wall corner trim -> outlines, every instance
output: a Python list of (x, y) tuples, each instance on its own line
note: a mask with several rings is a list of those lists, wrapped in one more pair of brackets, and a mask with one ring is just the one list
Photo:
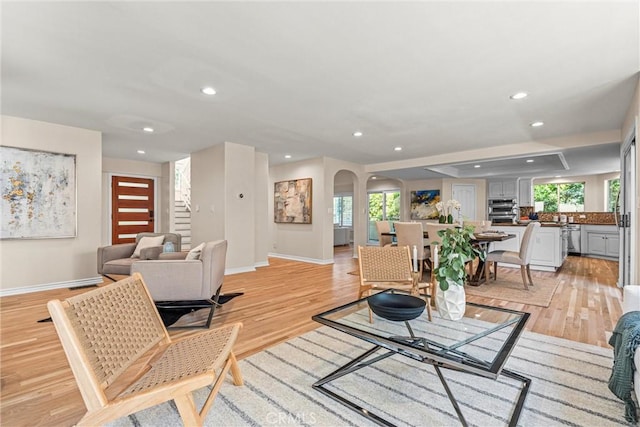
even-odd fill
[(0, 289), (0, 297), (43, 291), (66, 288), (71, 288), (94, 285), (103, 283), (103, 277), (99, 276), (87, 278), (67, 281), (41, 284), (16, 288)]

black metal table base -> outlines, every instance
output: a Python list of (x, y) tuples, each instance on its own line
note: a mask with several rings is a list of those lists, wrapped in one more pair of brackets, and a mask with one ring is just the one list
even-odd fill
[[(364, 360), (383, 347), (377, 345), (313, 384), (313, 388), (378, 424), (385, 426), (395, 426), (394, 424), (365, 408), (326, 388), (325, 384), (382, 360), (399, 353), (392, 351), (379, 355), (369, 360)], [(532, 381), (528, 378), (509, 370), (503, 369), (501, 375), (517, 380), (522, 382), (522, 387), (515, 403), (515, 406), (509, 422), (510, 427), (516, 426), (520, 416)], [(439, 378), (451, 402), (462, 425), (466, 427), (468, 425), (454, 396), (441, 372), (441, 368), (452, 369), (462, 372), (466, 372), (462, 369), (457, 367), (449, 367), (440, 362), (433, 361), (428, 359), (423, 359), (422, 362), (430, 364), (434, 367)], [(414, 337), (406, 337), (409, 339), (421, 339)], [(472, 372), (467, 372), (472, 375), (479, 375)]]

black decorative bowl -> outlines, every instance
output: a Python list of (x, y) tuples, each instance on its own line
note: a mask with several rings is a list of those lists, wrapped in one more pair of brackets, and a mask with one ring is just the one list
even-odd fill
[(368, 303), (372, 311), (377, 315), (388, 320), (397, 321), (405, 321), (414, 319), (420, 316), (423, 312), (426, 306), (425, 300), (410, 295), (386, 293), (385, 292), (376, 294), (368, 298)]

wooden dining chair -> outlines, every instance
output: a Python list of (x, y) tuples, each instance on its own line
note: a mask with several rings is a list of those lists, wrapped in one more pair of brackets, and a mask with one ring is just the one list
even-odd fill
[[(385, 247), (365, 246), (358, 246), (358, 259), (360, 283), (358, 299), (371, 295), (376, 290), (392, 289), (406, 292), (416, 296), (421, 296), (426, 300), (428, 319), (432, 319), (430, 303), (431, 293), (422, 291), (431, 289), (431, 283), (420, 282), (418, 273), (413, 271), (410, 253), (408, 246), (389, 246)], [(373, 322), (372, 314), (369, 310), (370, 322)]]
[[(76, 423), (80, 426), (100, 425), (170, 400), (174, 401), (185, 426), (201, 426), (230, 368), (235, 385), (242, 385), (243, 381), (232, 347), (243, 324), (236, 323), (194, 334), (172, 341), (165, 328), (140, 274), (136, 273), (130, 277), (62, 301), (54, 300), (48, 302), (48, 308), (85, 404), (88, 412)], [(199, 412), (195, 406), (192, 391), (211, 386), (211, 391)]]

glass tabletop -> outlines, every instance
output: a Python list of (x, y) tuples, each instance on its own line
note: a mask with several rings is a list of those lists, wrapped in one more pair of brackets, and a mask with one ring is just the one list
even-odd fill
[[(464, 317), (460, 320), (454, 321), (445, 319), (439, 316), (437, 310), (432, 310), (432, 321), (428, 321), (426, 309), (418, 318), (407, 321), (390, 321), (373, 314), (373, 324), (369, 320), (369, 308), (367, 297), (314, 316), (313, 320), (364, 340), (404, 355), (422, 361), (465, 370), (489, 377), (497, 377), (501, 371), (523, 330), (530, 313), (471, 303), (467, 303)], [(382, 292), (392, 292), (390, 289)]]

